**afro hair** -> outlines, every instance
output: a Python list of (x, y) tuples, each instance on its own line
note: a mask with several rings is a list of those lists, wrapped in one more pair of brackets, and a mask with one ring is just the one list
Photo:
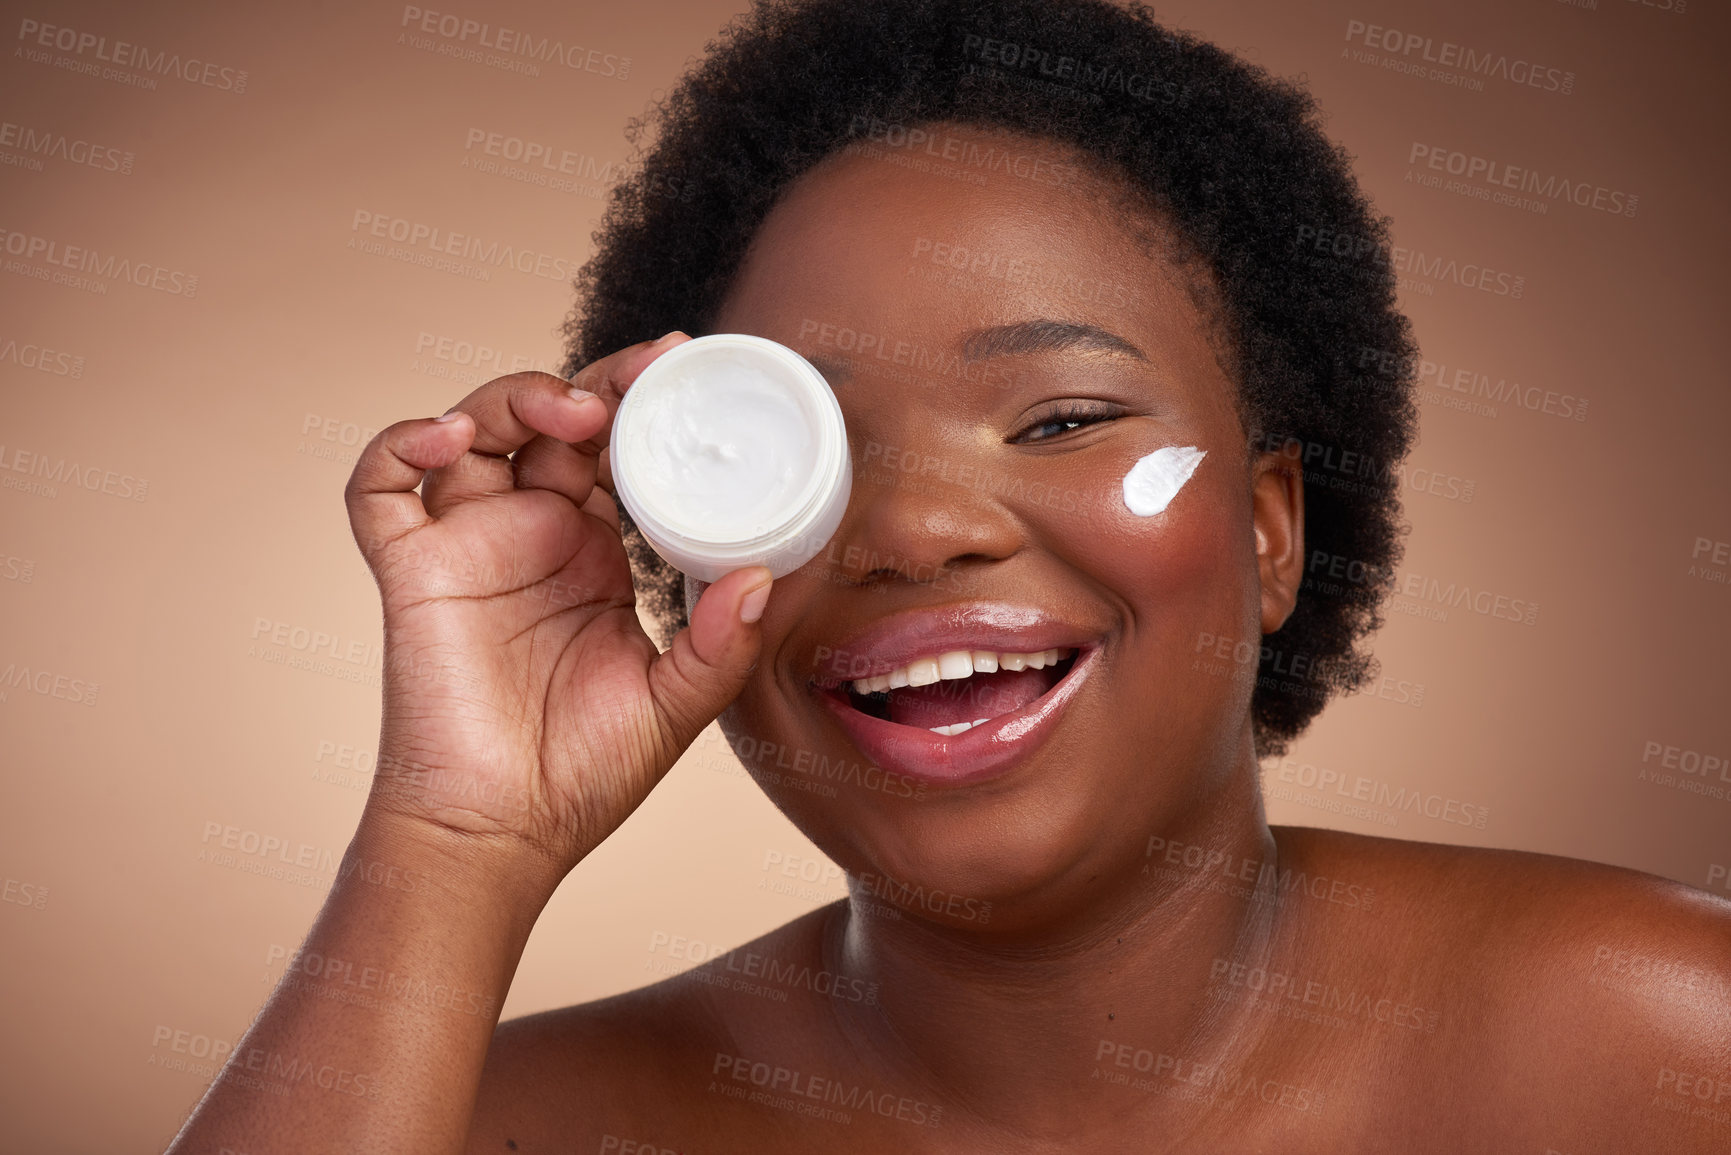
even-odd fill
[[(1125, 180), (1206, 270), (1247, 440), (1253, 450), (1283, 452), (1303, 469), (1306, 575), (1296, 607), (1281, 629), (1263, 639), (1251, 709), (1258, 755), (1281, 755), (1333, 694), (1357, 691), (1376, 675), (1375, 660), (1358, 645), (1378, 628), (1400, 554), (1400, 464), (1415, 437), (1414, 376), (1417, 354), (1409, 322), (1397, 307), (1388, 226), (1358, 189), (1348, 154), (1324, 135), (1314, 101), (1304, 90), (1189, 34), (1167, 30), (1139, 3), (1121, 7), (1101, 0), (761, 0), (729, 25), (681, 81), (626, 130), (635, 152), (629, 176), (613, 189), (568, 322), (565, 376), (614, 351), (672, 330), (706, 333), (756, 232), (787, 186), (822, 160), (861, 140), (862, 126), (955, 123), (1022, 133), (1066, 144)], [(686, 623), (682, 576), (656, 555), (621, 508), (621, 521), (640, 604), (662, 631), (662, 646)]]

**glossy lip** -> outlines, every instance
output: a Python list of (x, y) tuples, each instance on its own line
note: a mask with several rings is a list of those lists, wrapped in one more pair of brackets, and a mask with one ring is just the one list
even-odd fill
[[(830, 689), (852, 680), (885, 674), (915, 659), (954, 651), (987, 649), (1002, 652), (1034, 652), (1053, 648), (1086, 650), (1098, 645), (1098, 637), (1084, 627), (1054, 618), (1044, 609), (1005, 602), (973, 602), (965, 605), (901, 614), (875, 622), (831, 646), (820, 647), (811, 664), (810, 685)], [(1085, 655), (1077, 654), (1078, 667)]]
[[(1097, 641), (1069, 643), (1079, 650), (1069, 671), (1041, 696), (1019, 710), (995, 717), (955, 736), (944, 736), (918, 727), (903, 725), (874, 717), (852, 707), (843, 688), (814, 685), (814, 691), (865, 756), (877, 766), (935, 786), (973, 784), (1003, 776), (1024, 762), (1051, 734), (1065, 710), (1092, 674), (1100, 647)], [(975, 646), (1014, 650), (1012, 646)]]

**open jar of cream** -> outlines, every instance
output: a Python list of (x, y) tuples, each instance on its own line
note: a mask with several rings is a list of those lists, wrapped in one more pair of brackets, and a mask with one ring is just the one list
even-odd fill
[(767, 566), (777, 578), (793, 571), (823, 549), (839, 524), (851, 491), (851, 461), (841, 408), (824, 377), (798, 353), (776, 342), (751, 335), (719, 334), (692, 338), (659, 356), (632, 382), (616, 412), (609, 446), (615, 493), (645, 538), (664, 559), (693, 578), (711, 582), (738, 568), (759, 564)]

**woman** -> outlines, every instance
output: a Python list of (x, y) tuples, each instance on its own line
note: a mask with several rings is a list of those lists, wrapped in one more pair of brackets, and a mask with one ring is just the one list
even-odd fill
[[(487, 383), (442, 418), (398, 422), (367, 447), (346, 492), (357, 540), (381, 587), (389, 658), (378, 779), (337, 884), (302, 950), (373, 978), (381, 998), (356, 1006), (291, 969), (171, 1151), (1710, 1151), (1731, 1143), (1731, 906), (1655, 876), (1562, 859), (1267, 826), (1256, 759), (1283, 750), (1334, 693), (1375, 685), (1362, 650), (1397, 557), (1397, 464), (1413, 438), (1412, 337), (1394, 302), (1387, 239), (1303, 95), (1213, 48), (1159, 29), (1146, 11), (1038, 0), (818, 0), (758, 7), (668, 98), (643, 169), (616, 194), (571, 327), (570, 379), (525, 372)], [(561, 879), (623, 821), (714, 718), (776, 805), (848, 872), (851, 895), (674, 981), (494, 1027), (533, 921)], [(613, 503), (606, 441), (621, 393), (686, 331), (756, 333), (795, 347), (826, 372), (845, 413), (856, 474), (850, 508), (826, 552), (773, 586), (761, 566), (690, 584), (655, 559)], [(1167, 448), (1189, 449), (1192, 471), (1162, 508), (1134, 500), (1137, 465)], [(1300, 592), (1318, 557), (1362, 578)], [(674, 635), (664, 654), (639, 627), (637, 596)], [(454, 992), (448, 1000), (393, 999), (408, 983)]]

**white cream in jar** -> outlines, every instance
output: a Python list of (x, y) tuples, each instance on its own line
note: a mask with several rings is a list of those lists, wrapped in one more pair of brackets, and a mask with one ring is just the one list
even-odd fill
[(646, 539), (666, 561), (695, 578), (709, 582), (746, 565), (766, 564), (777, 578), (791, 572), (824, 548), (838, 525), (851, 491), (851, 464), (840, 406), (820, 372), (791, 349), (761, 337), (718, 333), (682, 343), (655, 359), (628, 388), (615, 416), (609, 451), (616, 493)]

